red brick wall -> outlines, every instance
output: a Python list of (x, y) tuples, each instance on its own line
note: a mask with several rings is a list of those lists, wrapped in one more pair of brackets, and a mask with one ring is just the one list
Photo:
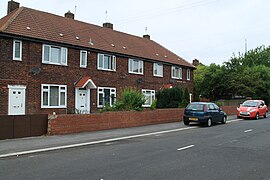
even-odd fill
[(225, 113), (226, 111), (227, 115), (236, 115), (237, 113), (237, 107), (233, 106), (222, 106), (221, 108)]
[(76, 115), (77, 114), (71, 115), (56, 115), (55, 119), (50, 119), (48, 125), (48, 134), (51, 135), (64, 134), (94, 131), (112, 129), (121, 128), (125, 128), (139, 126), (165, 123), (181, 121), (183, 116), (184, 109), (158, 109), (158, 110), (138, 112), (131, 111), (127, 112), (109, 112), (98, 114)]
[[(26, 85), (26, 114), (51, 114), (55, 112), (59, 114), (73, 113), (75, 108), (75, 92), (74, 83), (84, 76), (90, 76), (97, 87), (115, 87), (118, 97), (124, 87), (134, 87), (139, 89), (145, 89), (158, 90), (165, 84), (170, 83), (171, 75), (171, 65), (164, 65), (164, 73), (163, 78), (153, 76), (153, 62), (144, 62), (144, 75), (136, 75), (128, 73), (128, 58), (117, 56), (117, 68), (116, 72), (97, 70), (97, 53), (90, 50), (88, 54), (87, 68), (80, 68), (80, 49), (68, 48), (68, 66), (53, 65), (47, 64), (42, 64), (42, 43), (38, 43), (24, 40), (23, 43), (22, 61), (13, 61), (12, 59), (13, 39), (0, 37), (0, 114), (7, 114), (8, 110), (8, 85)], [(67, 109), (41, 109), (41, 84), (50, 84), (67, 85)], [(193, 90), (193, 73), (191, 70), (191, 81), (186, 81), (186, 70), (183, 66), (183, 81), (176, 80), (174, 83), (179, 84), (184, 87), (188, 86), (192, 92)], [(91, 90), (91, 112), (97, 112), (97, 94), (96, 90)], [(41, 68), (41, 71), (37, 76), (30, 72), (35, 67)], [(143, 78), (143, 82), (139, 84), (135, 81), (139, 78)]]

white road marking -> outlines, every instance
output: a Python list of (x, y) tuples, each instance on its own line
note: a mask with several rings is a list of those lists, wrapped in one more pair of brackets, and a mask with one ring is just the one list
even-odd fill
[(194, 147), (196, 145), (191, 145), (177, 149), (179, 151), (183, 150)]
[(254, 131), (251, 129), (247, 129), (249, 130), (243, 131), (246, 133)]
[(229, 123), (240, 121), (244, 119), (237, 119), (228, 121), (226, 122)]
[[(195, 126), (193, 127), (189, 127), (176, 129), (164, 131), (162, 131), (151, 133), (142, 134), (130, 136), (109, 139), (97, 141), (82, 143), (67, 145), (60, 146), (47, 148), (33, 150), (23, 151), (11, 153), (4, 154), (0, 155), (0, 158), (4, 158), (16, 156), (18, 157), (18, 156), (36, 153), (51, 151), (64, 149), (71, 148), (79, 147), (84, 146), (98, 144), (103, 143), (107, 143), (115, 141), (119, 141), (122, 140), (135, 138), (147, 136), (157, 135), (174, 132), (192, 129), (198, 128), (200, 127)], [(229, 123), (239, 121), (243, 119), (236, 119), (234, 120), (226, 121)]]
[(155, 135), (168, 133), (181, 131), (186, 130), (188, 130), (197, 128), (199, 127), (188, 127), (184, 128), (181, 128), (170, 130), (156, 132), (143, 134), (134, 135), (130, 136), (115, 138), (103, 140), (82, 143), (67, 145), (60, 146), (47, 148), (32, 150), (17, 152), (4, 154), (0, 155), (0, 158), (5, 158), (9, 157), (25, 155), (35, 153), (45, 152), (50, 151), (58, 150), (70, 148), (80, 147), (82, 146), (93, 145), (103, 143), (108, 143), (110, 142), (123, 140), (135, 138), (149, 136)]

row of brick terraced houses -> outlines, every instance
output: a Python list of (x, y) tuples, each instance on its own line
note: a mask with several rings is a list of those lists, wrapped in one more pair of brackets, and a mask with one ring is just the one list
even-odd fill
[(113, 24), (104, 22), (103, 27), (75, 20), (71, 12), (66, 13), (64, 17), (20, 6), (16, 1), (8, 1), (8, 14), (0, 20), (0, 114), (19, 115), (26, 114), (55, 113), (74, 113), (78, 111), (86, 113), (96, 112), (108, 102), (111, 106), (125, 87), (138, 88), (146, 97), (145, 107), (149, 107), (155, 98), (155, 93), (166, 86), (177, 86), (188, 87), (191, 93), (193, 89), (193, 71), (195, 67), (182, 58), (150, 39), (149, 35), (139, 37), (113, 30)]

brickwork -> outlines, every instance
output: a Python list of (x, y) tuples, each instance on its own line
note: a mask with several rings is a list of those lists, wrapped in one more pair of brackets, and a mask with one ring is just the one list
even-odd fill
[[(140, 126), (158, 124), (182, 121), (183, 117), (184, 109), (182, 108), (178, 108), (174, 109), (159, 109), (152, 111), (135, 112), (133, 111), (128, 112), (124, 111), (116, 112), (110, 112), (94, 114), (77, 115), (75, 114), (71, 115), (59, 114), (61, 115), (52, 116), (48, 123), (48, 135), (54, 135), (76, 133), (94, 131), (113, 129), (122, 128), (126, 128)], [(232, 106), (223, 106), (222, 109), (229, 115), (236, 115), (236, 107)]]
[[(171, 77), (171, 66), (164, 64), (163, 78), (153, 76), (153, 63), (144, 61), (144, 75), (128, 74), (128, 58), (121, 56), (117, 56), (116, 72), (97, 70), (97, 53), (88, 49), (87, 68), (80, 68), (80, 49), (68, 48), (68, 66), (52, 65), (42, 63), (42, 44), (40, 43), (24, 40), (23, 43), (22, 61), (16, 61), (12, 60), (13, 39), (1, 37), (0, 42), (1, 47), (0, 50), (0, 114), (7, 114), (8, 110), (8, 85), (26, 85), (26, 114), (42, 114), (46, 113), (51, 114), (55, 112), (58, 114), (74, 113), (75, 105), (75, 90), (74, 83), (84, 76), (90, 76), (97, 87), (116, 87), (117, 97), (125, 87), (133, 87), (139, 89), (149, 89), (158, 91), (164, 84), (170, 83)], [(63, 109), (41, 108), (41, 84), (48, 84), (67, 85), (67, 108)], [(191, 81), (186, 81), (186, 68), (182, 66), (183, 70), (183, 80), (174, 80), (173, 85), (179, 84), (183, 87), (188, 86), (191, 92), (193, 89), (193, 73), (191, 68)], [(90, 100), (91, 112), (97, 112), (97, 89), (91, 89), (91, 95)], [(40, 73), (36, 75), (32, 73), (33, 68), (40, 68)], [(137, 79), (142, 78), (142, 82), (138, 84)]]
[(237, 107), (235, 106), (222, 106), (221, 108), (225, 113), (226, 111), (227, 115), (236, 115), (237, 113)]
[(57, 115), (48, 121), (48, 134), (51, 135), (67, 134), (94, 131), (112, 129), (121, 128), (125, 128), (138, 126), (149, 125), (181, 121), (183, 116), (184, 109), (160, 109), (152, 111), (136, 112), (129, 111), (131, 112), (109, 112), (98, 114), (76, 115)]

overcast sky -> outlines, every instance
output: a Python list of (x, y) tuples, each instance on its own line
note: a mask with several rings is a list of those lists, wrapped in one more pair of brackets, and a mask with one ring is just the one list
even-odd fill
[[(115, 30), (138, 36), (146, 34), (145, 27), (147, 27), (147, 32), (153, 40), (190, 62), (196, 58), (206, 65), (213, 63), (221, 64), (225, 61), (229, 60), (233, 53), (237, 54), (245, 52), (245, 38), (247, 41), (247, 49), (253, 49), (261, 45), (270, 46), (270, 0), (15, 0), (23, 6), (63, 16), (62, 15), (69, 10), (75, 14), (75, 19), (93, 24), (100, 25), (106, 21), (113, 23)], [(2, 17), (6, 15), (8, 0), (0, 0), (0, 16)]]

